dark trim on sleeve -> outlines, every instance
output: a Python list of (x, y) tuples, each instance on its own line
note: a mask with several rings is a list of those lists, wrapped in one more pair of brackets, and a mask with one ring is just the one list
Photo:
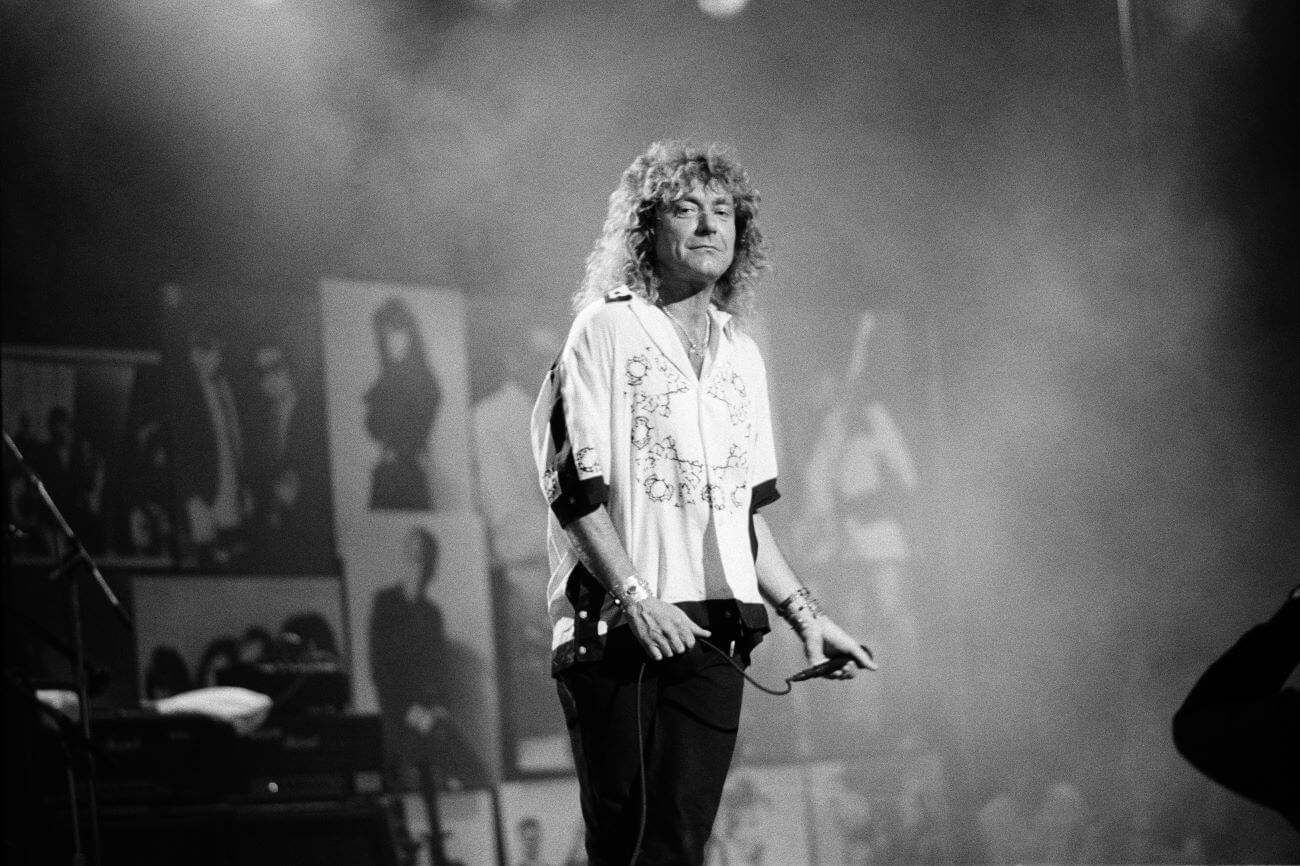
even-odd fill
[(749, 520), (748, 524), (751, 547), (751, 553), (756, 562), (758, 554), (759, 546), (754, 526), (753, 516), (759, 509), (776, 501), (780, 498), (780, 493), (777, 489), (775, 479), (770, 479), (760, 483), (752, 488)]
[(760, 509), (777, 501), (781, 494), (777, 488), (776, 479), (774, 478), (759, 483), (752, 488), (751, 502), (750, 509), (751, 514), (756, 512)]
[(555, 450), (554, 466), (558, 488), (550, 503), (552, 511), (563, 528), (609, 501), (608, 484), (601, 475), (583, 479), (579, 476), (571, 442), (568, 437), (563, 398), (557, 389), (550, 419), (550, 431)]
[(597, 661), (604, 657), (605, 638), (599, 634), (601, 612), (607, 597), (607, 591), (582, 563), (578, 563), (570, 573), (566, 582), (565, 596), (573, 607), (574, 615), (574, 639), (554, 649), (552, 656), (552, 676), (577, 663)]

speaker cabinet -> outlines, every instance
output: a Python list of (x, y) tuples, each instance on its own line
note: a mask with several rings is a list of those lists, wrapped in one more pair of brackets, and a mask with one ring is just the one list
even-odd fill
[[(339, 802), (120, 808), (101, 809), (102, 866), (345, 866), (398, 866), (390, 804), (381, 797)], [(65, 810), (51, 816), (41, 860), (46, 863), (72, 863), (73, 841), (70, 814)], [(89, 847), (88, 825), (84, 813), (81, 817), (83, 847)]]

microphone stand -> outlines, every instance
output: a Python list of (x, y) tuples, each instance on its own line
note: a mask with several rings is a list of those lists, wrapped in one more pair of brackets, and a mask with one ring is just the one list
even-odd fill
[[(4, 442), (61, 533), (69, 551), (51, 575), (51, 579), (67, 578), (69, 618), (72, 635), (74, 679), (79, 703), (80, 736), (87, 743), (92, 743), (85, 646), (80, 595), (80, 584), (76, 579), (77, 567), (85, 565), (84, 571), (90, 575), (113, 610), (128, 630), (134, 629), (130, 617), (48, 492), (39, 476), (26, 460), (8, 433), (3, 431)], [(87, 753), (85, 776), (90, 834), (90, 866), (99, 866), (101, 858), (101, 842), (96, 789), (96, 762), (92, 748)], [(70, 785), (71, 807), (74, 838), (73, 862), (78, 866), (85, 862), (78, 819), (78, 806), (75, 796), (75, 786)]]

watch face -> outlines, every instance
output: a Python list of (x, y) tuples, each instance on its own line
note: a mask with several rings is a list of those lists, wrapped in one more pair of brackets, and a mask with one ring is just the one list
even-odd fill
[(623, 587), (625, 597), (630, 601), (640, 601), (649, 596), (644, 586), (640, 581), (630, 580)]

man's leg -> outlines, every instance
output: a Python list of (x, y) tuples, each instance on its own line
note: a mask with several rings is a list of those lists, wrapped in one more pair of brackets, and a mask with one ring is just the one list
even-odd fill
[(653, 723), (649, 726), (646, 750), (647, 772), (648, 818), (639, 866), (660, 866), (702, 863), (722, 795), (737, 738), (744, 682), (741, 673), (713, 650), (698, 644), (689, 654), (656, 664), (657, 698)]
[[(578, 665), (562, 673), (556, 683), (569, 732), (580, 787), (582, 811), (586, 830), (586, 847), (590, 866), (626, 866), (631, 860), (641, 816), (640, 783), (640, 744), (637, 738), (637, 679), (643, 657), (636, 648), (623, 646), (623, 637), (636, 644), (627, 629), (616, 629), (608, 644), (605, 661)], [(649, 663), (641, 687), (643, 732), (651, 729), (657, 683)]]

